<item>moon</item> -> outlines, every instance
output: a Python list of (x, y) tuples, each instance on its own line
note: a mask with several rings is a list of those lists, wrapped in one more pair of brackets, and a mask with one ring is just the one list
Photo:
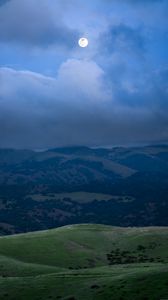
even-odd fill
[(83, 37), (79, 39), (78, 43), (80, 47), (84, 48), (88, 46), (89, 42), (87, 38)]

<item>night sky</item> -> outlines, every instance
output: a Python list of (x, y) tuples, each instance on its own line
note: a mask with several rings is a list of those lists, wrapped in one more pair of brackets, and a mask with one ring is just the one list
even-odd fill
[[(0, 148), (20, 148), (45, 149), (51, 147), (82, 145), (89, 146), (143, 145), (153, 143), (168, 143), (168, 0), (161, 0), (44, 0), (0, 0)], [(85, 36), (89, 41), (89, 46), (81, 49), (78, 44), (79, 38)]]

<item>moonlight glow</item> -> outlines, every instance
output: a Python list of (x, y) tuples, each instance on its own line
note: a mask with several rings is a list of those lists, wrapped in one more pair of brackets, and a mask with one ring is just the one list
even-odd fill
[(88, 46), (88, 42), (89, 43), (87, 38), (82, 37), (82, 38), (79, 39), (78, 43), (80, 47), (84, 48)]

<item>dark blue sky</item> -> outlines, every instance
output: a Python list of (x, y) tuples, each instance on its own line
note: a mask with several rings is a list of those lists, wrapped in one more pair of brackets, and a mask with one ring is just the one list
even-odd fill
[[(43, 148), (73, 145), (102, 146), (125, 145), (134, 145), (148, 143), (163, 143), (168, 142), (168, 0), (162, 0), (61, 0), (0, 0), (0, 147), (35, 148)], [(83, 49), (78, 46), (78, 39), (82, 36), (86, 36), (89, 40), (89, 46)]]

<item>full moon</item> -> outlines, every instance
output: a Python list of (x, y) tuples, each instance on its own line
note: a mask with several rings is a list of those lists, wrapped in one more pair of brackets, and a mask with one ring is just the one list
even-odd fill
[(80, 38), (78, 42), (79, 46), (83, 48), (87, 47), (89, 43), (87, 38), (81, 37), (83, 38)]

